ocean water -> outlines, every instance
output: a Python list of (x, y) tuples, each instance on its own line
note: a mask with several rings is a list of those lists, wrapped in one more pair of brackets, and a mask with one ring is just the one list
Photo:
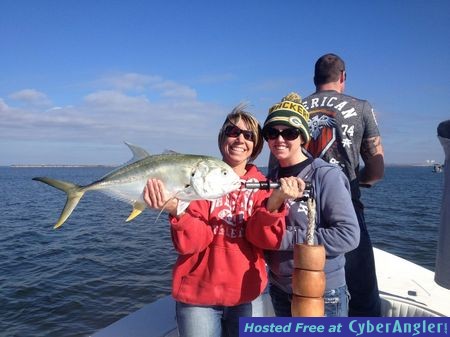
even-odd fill
[[(111, 168), (20, 168), (0, 167), (0, 336), (46, 336), (85, 337), (164, 295), (170, 294), (171, 278), (171, 268), (176, 256), (171, 242), (166, 215), (162, 215), (157, 219), (157, 212), (147, 210), (129, 224), (124, 222), (131, 210), (131, 206), (96, 192), (87, 193), (66, 223), (58, 230), (52, 229), (65, 203), (65, 194), (44, 184), (30, 180), (36, 176), (46, 176), (82, 184), (87, 184), (107, 173)], [(363, 190), (363, 200), (366, 205), (366, 220), (375, 246), (413, 261), (429, 269), (434, 267), (444, 174), (433, 173), (429, 167), (388, 167), (383, 181), (371, 189)]]

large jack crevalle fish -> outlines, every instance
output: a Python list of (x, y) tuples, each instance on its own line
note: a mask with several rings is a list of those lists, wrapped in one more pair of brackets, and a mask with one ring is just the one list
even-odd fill
[(100, 179), (86, 186), (80, 186), (72, 183), (44, 177), (36, 177), (32, 180), (40, 181), (61, 190), (67, 194), (66, 204), (54, 228), (58, 228), (66, 221), (86, 191), (96, 190), (105, 193), (112, 197), (131, 204), (134, 208), (126, 221), (130, 221), (140, 214), (146, 207), (143, 197), (143, 191), (148, 178), (155, 178), (163, 181), (167, 196), (179, 198), (177, 213), (179, 214), (186, 209), (192, 200), (211, 200), (216, 199), (232, 191), (240, 188), (241, 180), (231, 167), (224, 162), (214, 157), (174, 153), (155, 155), (150, 155), (144, 150), (136, 146), (126, 143), (133, 153), (133, 159), (125, 165), (110, 172)]

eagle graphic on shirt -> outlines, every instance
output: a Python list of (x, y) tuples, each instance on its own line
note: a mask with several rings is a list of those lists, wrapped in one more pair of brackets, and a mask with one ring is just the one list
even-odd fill
[(332, 146), (336, 139), (336, 132), (335, 128), (336, 122), (335, 118), (335, 113), (331, 111), (321, 110), (311, 110), (310, 113), (310, 118), (308, 122), (309, 127), (311, 135), (311, 141), (307, 144), (306, 149), (310, 155), (314, 158), (322, 158), (330, 147)]

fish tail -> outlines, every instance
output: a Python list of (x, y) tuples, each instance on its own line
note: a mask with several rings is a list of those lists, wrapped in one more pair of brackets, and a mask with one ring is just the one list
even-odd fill
[(84, 194), (85, 190), (80, 186), (72, 183), (45, 177), (36, 177), (32, 180), (43, 182), (53, 187), (63, 191), (67, 194), (67, 198), (66, 203), (57, 222), (53, 228), (55, 229), (59, 227), (66, 221), (73, 211)]

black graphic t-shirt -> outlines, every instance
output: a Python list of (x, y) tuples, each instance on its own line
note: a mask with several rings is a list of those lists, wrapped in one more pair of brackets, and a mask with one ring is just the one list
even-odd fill
[(328, 162), (336, 164), (341, 167), (351, 183), (352, 193), (353, 200), (358, 200), (360, 196), (358, 176), (359, 166), (359, 158), (362, 139), (379, 136), (379, 132), (378, 127), (372, 107), (368, 101), (355, 98), (351, 96), (339, 93), (335, 91), (321, 91), (306, 97), (303, 103), (308, 110), (310, 114), (309, 126), (312, 137), (306, 148), (307, 152), (314, 158), (321, 158)]

